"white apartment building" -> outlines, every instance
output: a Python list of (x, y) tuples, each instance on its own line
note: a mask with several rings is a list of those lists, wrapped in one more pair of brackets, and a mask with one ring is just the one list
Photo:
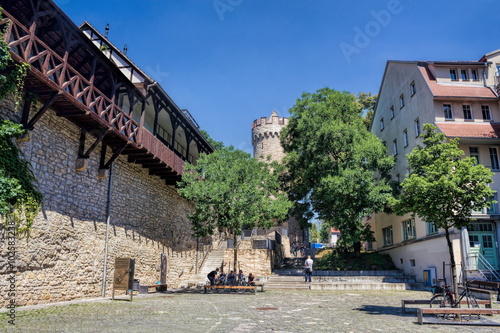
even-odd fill
[[(485, 55), (478, 61), (449, 61), (388, 61), (380, 87), (378, 100), (372, 124), (371, 131), (386, 143), (388, 154), (396, 155), (396, 163), (393, 173), (393, 179), (401, 182), (409, 172), (406, 156), (417, 144), (421, 144), (421, 132), (425, 123), (435, 124), (448, 138), (460, 137), (460, 147), (467, 156), (472, 156), (495, 173), (492, 189), (500, 191), (500, 115), (498, 91), (500, 84), (500, 49)], [(367, 245), (374, 250), (390, 254), (397, 267), (429, 286), (437, 283), (436, 278), (446, 277), (450, 283), (449, 253), (443, 230), (436, 230), (433, 225), (418, 218), (413, 219), (410, 215), (399, 216), (381, 213), (372, 215), (370, 220), (377, 242)], [(500, 267), (498, 244), (500, 237), (500, 215), (497, 203), (489, 209), (472, 213), (477, 220), (468, 229), (452, 230), (454, 252), (457, 263), (457, 275), (462, 278), (466, 275), (490, 279)]]

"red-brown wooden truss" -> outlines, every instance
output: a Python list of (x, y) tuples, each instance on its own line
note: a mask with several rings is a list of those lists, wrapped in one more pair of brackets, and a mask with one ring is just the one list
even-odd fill
[[(133, 111), (125, 112), (117, 104), (117, 96), (125, 94), (133, 108), (138, 102), (144, 112), (145, 99), (153, 97), (158, 110), (169, 110), (175, 126), (181, 126), (191, 139), (195, 141), (202, 152), (212, 152), (211, 147), (187, 118), (182, 113), (162, 90), (148, 89), (152, 82), (145, 82), (142, 87), (132, 83), (50, 0), (20, 0), (12, 1), (0, 0), (3, 11), (3, 18), (0, 22), (2, 28), (6, 27), (4, 38), (8, 43), (12, 57), (18, 63), (25, 62), (31, 66), (25, 85), (28, 97), (34, 96), (42, 102), (42, 108), (32, 112), (30, 97), (25, 101), (22, 117), (22, 123), (31, 130), (37, 121), (49, 108), (54, 110), (58, 116), (64, 117), (81, 127), (80, 144), (78, 151), (80, 158), (88, 158), (98, 144), (102, 142), (101, 168), (107, 168), (121, 154), (127, 154), (129, 162), (139, 163), (150, 170), (150, 174), (157, 175), (165, 179), (167, 184), (173, 185), (180, 180), (184, 163), (188, 156), (184, 156), (173, 148), (173, 143), (160, 141), (155, 134), (145, 129), (140, 122), (134, 120)], [(91, 138), (95, 138), (93, 142), (86, 144)]]

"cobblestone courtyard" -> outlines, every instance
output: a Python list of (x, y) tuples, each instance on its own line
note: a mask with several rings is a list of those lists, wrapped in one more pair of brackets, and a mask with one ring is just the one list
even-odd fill
[[(134, 297), (133, 303), (125, 300), (125, 296), (119, 296), (121, 300), (100, 299), (65, 303), (54, 305), (33, 306), (15, 309), (15, 326), (8, 323), (9, 318), (3, 308), (0, 314), (0, 332), (200, 332), (498, 332), (500, 327), (452, 325), (425, 325), (419, 326), (416, 322), (416, 313), (412, 308), (408, 314), (401, 313), (401, 299), (425, 299), (431, 296), (429, 292), (399, 291), (278, 291), (273, 290), (251, 294), (204, 294), (200, 291), (185, 293), (178, 292), (158, 293)], [(490, 318), (500, 322), (500, 315)], [(500, 307), (494, 303), (493, 308)]]

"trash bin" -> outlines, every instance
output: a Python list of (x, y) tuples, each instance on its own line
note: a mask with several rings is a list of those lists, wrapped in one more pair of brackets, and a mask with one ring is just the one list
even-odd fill
[(133, 282), (133, 290), (139, 290), (139, 281), (138, 279), (134, 279)]

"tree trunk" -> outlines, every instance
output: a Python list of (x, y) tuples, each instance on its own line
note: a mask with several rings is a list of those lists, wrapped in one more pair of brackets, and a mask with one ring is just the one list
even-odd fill
[(235, 275), (237, 271), (236, 267), (237, 263), (238, 249), (239, 243), (237, 241), (236, 235), (237, 234), (233, 233), (234, 244), (234, 248), (233, 253), (234, 254), (233, 259), (233, 268)]
[(456, 266), (454, 254), (452, 244), (450, 237), (449, 228), (445, 228), (445, 234), (449, 252), (450, 258), (451, 267), (452, 281), (454, 295), (454, 299), (457, 300), (458, 294), (458, 289), (456, 273)]
[(354, 242), (354, 247), (353, 245), (355, 257), (359, 257), (359, 256), (361, 252), (362, 243), (360, 242)]

